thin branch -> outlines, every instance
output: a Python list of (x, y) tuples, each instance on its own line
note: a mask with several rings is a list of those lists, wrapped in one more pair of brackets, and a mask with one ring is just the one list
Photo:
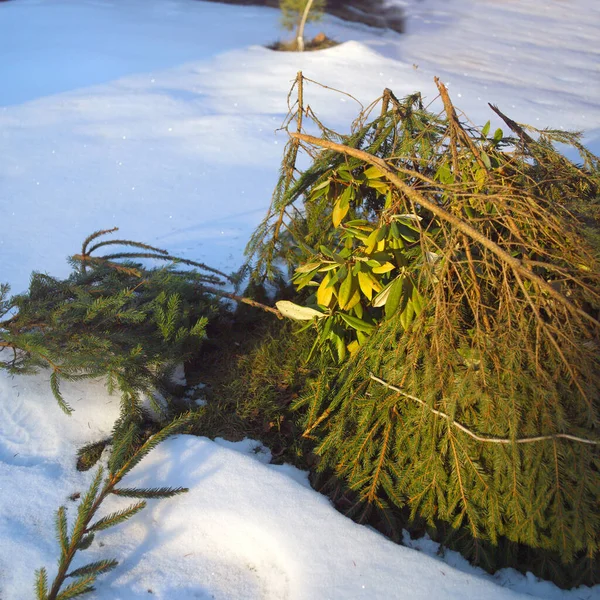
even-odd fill
[(401, 389), (377, 377), (371, 373), (370, 378), (383, 386), (396, 392), (418, 403), (433, 413), (445, 419), (451, 424), (465, 433), (474, 439), (481, 442), (510, 445), (514, 443), (519, 444), (530, 443), (544, 441), (555, 440), (560, 438), (595, 446), (600, 445), (600, 441), (583, 438), (568, 434), (560, 433), (556, 434), (524, 438), (520, 438), (513, 440), (505, 438), (494, 438), (485, 436), (481, 436), (473, 432), (463, 425), (454, 420), (447, 414), (431, 407), (427, 403), (421, 399), (405, 392)]
[(202, 290), (215, 295), (231, 299), (239, 303), (243, 303), (276, 315), (278, 319), (283, 319), (282, 313), (277, 309), (253, 300), (249, 298), (240, 296), (214, 288), (202, 286)]

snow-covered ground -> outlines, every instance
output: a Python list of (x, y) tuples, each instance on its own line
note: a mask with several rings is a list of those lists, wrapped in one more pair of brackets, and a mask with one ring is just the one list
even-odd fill
[[(399, 96), (419, 90), (433, 100), (435, 74), (448, 84), (455, 103), (480, 125), (492, 117), (486, 103), (493, 102), (517, 121), (568, 129), (584, 129), (591, 148), (600, 152), (600, 7), (596, 0), (388, 0), (408, 9), (408, 33), (402, 36), (328, 18), (320, 27), (344, 44), (328, 50), (304, 55), (273, 53), (262, 46), (281, 36), (277, 10), (184, 0), (14, 0), (0, 5), (0, 282), (9, 282), (16, 293), (25, 290), (32, 269), (63, 276), (69, 272), (65, 260), (91, 231), (118, 225), (122, 236), (163, 246), (173, 252), (230, 271), (241, 265), (243, 246), (268, 205), (286, 138), (276, 130), (285, 115), (287, 91), (298, 70), (328, 86), (345, 90), (367, 105), (388, 86)], [(133, 472), (130, 483), (190, 486), (188, 495), (154, 504), (119, 529), (110, 530), (85, 554), (118, 558), (122, 565), (101, 580), (93, 598), (343, 599), (352, 598), (518, 598), (520, 592), (542, 598), (600, 598), (600, 586), (566, 592), (507, 570), (492, 577), (472, 568), (451, 552), (442, 560), (427, 556), (432, 544), (413, 544), (427, 552), (400, 547), (340, 516), (323, 498), (307, 488), (305, 476), (290, 468), (269, 466), (249, 441), (239, 448), (183, 436), (168, 441)], [(54, 510), (74, 492), (84, 490), (91, 476), (73, 469), (75, 448), (106, 435), (117, 414), (117, 399), (108, 397), (101, 384), (74, 384), (65, 391), (77, 412), (69, 419), (60, 412), (43, 377), (11, 379), (0, 373), (0, 599), (17, 600), (32, 597), (32, 570), (55, 564)], [(326, 123), (345, 129), (358, 108), (348, 99), (309, 84), (306, 99)]]

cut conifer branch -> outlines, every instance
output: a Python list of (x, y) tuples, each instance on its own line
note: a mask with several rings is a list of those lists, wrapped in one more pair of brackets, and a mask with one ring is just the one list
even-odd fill
[[(185, 362), (202, 344), (207, 324), (220, 311), (219, 300), (226, 298), (264, 310), (281, 318), (279, 310), (248, 298), (231, 293), (220, 287), (233, 278), (220, 271), (199, 262), (174, 256), (162, 249), (139, 242), (119, 239), (106, 240), (102, 237), (118, 230), (114, 228), (98, 231), (87, 237), (82, 246), (82, 253), (70, 258), (74, 271), (68, 279), (60, 280), (36, 272), (32, 277), (29, 293), (7, 299), (7, 287), (1, 287), (0, 310), (16, 312), (7, 320), (0, 322), (0, 351), (9, 348), (13, 355), (11, 360), (0, 360), (0, 367), (15, 373), (26, 373), (41, 367), (49, 367), (52, 371), (50, 382), (52, 391), (60, 407), (67, 413), (72, 412), (60, 391), (61, 381), (105, 376), (110, 389), (120, 389), (123, 410), (139, 415), (142, 396), (149, 397), (159, 415), (164, 409), (153, 398), (157, 390), (167, 400), (172, 397), (170, 374), (175, 365)], [(147, 259), (169, 263), (159, 268), (145, 265)], [(104, 255), (96, 255), (108, 248), (118, 250)]]
[[(93, 592), (97, 577), (114, 569), (119, 563), (113, 559), (103, 559), (91, 562), (71, 571), (71, 565), (77, 553), (90, 547), (96, 533), (123, 523), (145, 508), (147, 503), (142, 501), (93, 521), (105, 500), (111, 495), (133, 496), (148, 499), (163, 499), (187, 492), (187, 487), (137, 489), (135, 494), (126, 494), (127, 490), (121, 490), (117, 487), (125, 476), (155, 447), (170, 436), (180, 432), (190, 425), (198, 417), (197, 413), (188, 413), (179, 417), (150, 437), (141, 446), (138, 442), (140, 431), (124, 440), (122, 436), (124, 432), (130, 432), (131, 428), (119, 422), (114, 428), (113, 445), (125, 444), (126, 448), (124, 454), (128, 457), (116, 472), (109, 471), (106, 477), (103, 467), (99, 467), (90, 487), (79, 503), (76, 518), (69, 533), (65, 507), (60, 507), (57, 512), (56, 527), (60, 550), (57, 574), (49, 587), (47, 570), (43, 567), (36, 572), (35, 588), (37, 600), (67, 600)], [(135, 422), (130, 425), (136, 429)], [(66, 583), (73, 578), (73, 583)]]

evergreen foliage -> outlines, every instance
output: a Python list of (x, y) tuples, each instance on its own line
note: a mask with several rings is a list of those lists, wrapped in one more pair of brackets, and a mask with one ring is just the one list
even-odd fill
[(292, 47), (296, 50), (301, 52), (305, 50), (304, 32), (306, 23), (322, 19), (326, 2), (325, 0), (280, 0), (280, 6), (282, 13), (282, 25), (289, 30), (295, 29), (295, 42)]
[[(136, 489), (118, 487), (122, 480), (150, 451), (167, 438), (189, 427), (197, 415), (190, 412), (175, 419), (159, 431), (145, 440), (138, 420), (124, 415), (115, 425), (113, 433), (113, 445), (108, 464), (108, 472), (100, 465), (87, 492), (80, 500), (75, 519), (69, 532), (66, 508), (62, 506), (58, 509), (56, 517), (56, 530), (60, 551), (57, 574), (49, 587), (47, 570), (43, 567), (37, 571), (35, 587), (37, 600), (69, 600), (93, 592), (97, 577), (115, 568), (119, 563), (113, 559), (104, 559), (91, 562), (72, 570), (71, 566), (78, 552), (89, 548), (98, 532), (123, 523), (146, 507), (146, 499), (165, 499), (187, 491), (184, 487)], [(143, 500), (94, 520), (103, 503), (111, 495), (139, 498)]]
[[(52, 391), (61, 408), (69, 414), (72, 410), (61, 394), (60, 382), (104, 376), (110, 390), (120, 389), (124, 413), (140, 416), (142, 394), (153, 400), (158, 411), (162, 408), (154, 399), (155, 390), (170, 398), (170, 376), (174, 367), (198, 349), (204, 337), (207, 323), (218, 310), (217, 289), (228, 279), (226, 275), (202, 264), (173, 257), (163, 250), (133, 241), (104, 239), (110, 231), (98, 231), (85, 240), (81, 253), (70, 258), (74, 272), (64, 281), (41, 273), (33, 273), (28, 293), (9, 298), (7, 285), (0, 288), (0, 328), (0, 351), (6, 355), (0, 366), (12, 373), (29, 373), (43, 367), (51, 369), (50, 380)], [(168, 265), (160, 267), (145, 267), (148, 260), (160, 260)], [(183, 265), (196, 268), (190, 271)]]
[[(213, 438), (220, 437), (235, 441), (246, 438), (259, 440), (272, 451), (273, 462), (291, 463), (301, 468), (307, 468), (305, 450), (310, 444), (303, 439), (291, 407), (304, 388), (307, 379), (312, 376), (311, 370), (303, 367), (299, 356), (307, 355), (313, 342), (311, 332), (295, 333), (292, 322), (277, 320), (248, 307), (239, 307), (232, 320), (221, 319), (211, 324), (209, 338), (194, 361), (202, 367), (199, 377), (204, 385), (198, 393), (205, 404), (202, 417), (195, 433)], [(190, 370), (193, 377), (194, 367), (192, 363)], [(278, 290), (285, 296), (286, 290)]]
[[(600, 419), (600, 248), (597, 244), (599, 224), (593, 217), (600, 195), (600, 161), (580, 144), (578, 133), (536, 129), (517, 124), (494, 107), (513, 135), (461, 123), (444, 86), (437, 82), (444, 110), (438, 114), (426, 110), (418, 93), (400, 101), (386, 89), (380, 117), (369, 118), (375, 103), (359, 116), (350, 135), (339, 135), (312, 119), (323, 135), (319, 139), (302, 133), (303, 102), (298, 102), (298, 132), (291, 135), (270, 212), (251, 240), (248, 251), (255, 262), (255, 277), (271, 276), (287, 265), (301, 294), (304, 306), (280, 305), (316, 329), (315, 346), (320, 373), (296, 407), (303, 408), (305, 436), (313, 440), (321, 460), (319, 468), (340, 478), (356, 494), (351, 513), (364, 515), (376, 507), (394, 529), (394, 507), (408, 511), (411, 520), (452, 535), (454, 546), (490, 570), (505, 565), (498, 548), (512, 542), (542, 553), (527, 566), (563, 585), (598, 582), (600, 554)], [(581, 165), (570, 162), (554, 148), (557, 143), (570, 145), (580, 152)], [(296, 157), (302, 146), (314, 162), (296, 177)]]

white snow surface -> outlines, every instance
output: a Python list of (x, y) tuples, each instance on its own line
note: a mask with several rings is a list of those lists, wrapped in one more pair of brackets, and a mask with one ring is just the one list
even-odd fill
[[(448, 552), (443, 560), (435, 555), (438, 546), (429, 540), (407, 541), (408, 547), (396, 545), (371, 529), (356, 524), (336, 511), (327, 499), (310, 488), (306, 474), (288, 465), (269, 465), (270, 452), (252, 439), (237, 443), (182, 435), (168, 439), (148, 456), (123, 480), (122, 487), (187, 486), (190, 492), (168, 500), (150, 501), (148, 507), (125, 524), (98, 534), (90, 549), (80, 553), (73, 567), (104, 558), (119, 558), (119, 567), (100, 579), (92, 598), (130, 600), (146, 598), (171, 599), (263, 600), (365, 599), (474, 599), (507, 600), (534, 596), (538, 598), (599, 598), (598, 587), (563, 592), (551, 584), (504, 569), (493, 577), (471, 566), (456, 553)], [(0, 372), (0, 596), (4, 600), (32, 598), (33, 569), (46, 565), (52, 574), (58, 551), (54, 533), (54, 510), (65, 504), (72, 519), (78, 503), (69, 497), (86, 491), (94, 471), (78, 473), (73, 466), (76, 447), (107, 437), (118, 412), (118, 400), (106, 393), (101, 382), (65, 385), (65, 394), (76, 410), (69, 419), (59, 411), (44, 375), (13, 379)], [(102, 514), (119, 510), (132, 502), (113, 497), (106, 501)]]
[[(298, 69), (310, 78), (349, 93), (366, 106), (388, 86), (399, 96), (419, 90), (430, 100), (436, 96), (433, 75), (445, 81), (457, 106), (479, 125), (493, 118), (486, 102), (494, 103), (515, 120), (545, 127), (585, 130), (589, 147), (600, 152), (600, 6), (596, 0), (388, 0), (408, 10), (408, 32), (402, 35), (328, 18), (318, 27), (343, 43), (329, 50), (299, 55), (270, 52), (262, 46), (282, 36), (276, 10), (185, 0), (16, 0), (0, 3), (0, 281), (10, 283), (14, 292), (25, 291), (32, 269), (64, 277), (69, 269), (64, 258), (77, 252), (83, 238), (96, 229), (120, 226), (119, 236), (163, 246), (171, 252), (230, 271), (240, 266), (244, 244), (267, 208), (286, 137), (276, 130), (286, 114), (286, 95)], [(127, 523), (100, 535), (82, 559), (118, 558), (120, 566), (99, 580), (93, 599), (347, 599), (490, 598), (600, 599), (600, 586), (567, 591), (508, 569), (488, 576), (451, 551), (436, 557), (437, 545), (425, 539), (399, 546), (338, 514), (327, 500), (310, 489), (306, 474), (288, 466), (269, 465), (270, 452), (249, 439), (239, 444), (180, 435), (166, 442), (143, 461), (129, 477), (126, 485), (187, 486), (189, 494), (154, 503)], [(46, 565), (52, 578), (58, 551), (53, 529), (55, 508), (64, 503), (72, 516), (76, 505), (68, 496), (86, 489), (93, 473), (78, 473), (74, 467), (76, 448), (107, 436), (118, 413), (118, 399), (108, 395), (101, 381), (65, 385), (66, 397), (76, 410), (68, 419), (54, 402), (45, 375), (11, 379), (0, 372), (0, 600), (33, 598), (33, 570)], [(353, 100), (309, 84), (305, 93), (312, 108), (329, 125), (345, 130), (358, 110)]]

